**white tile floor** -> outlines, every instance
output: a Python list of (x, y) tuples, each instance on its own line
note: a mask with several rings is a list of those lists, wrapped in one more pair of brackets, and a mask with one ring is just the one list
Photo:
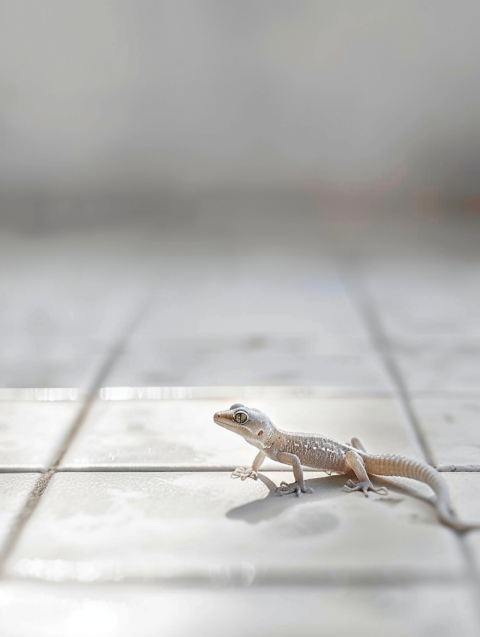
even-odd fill
[(449, 220), (408, 230), (408, 216), (383, 227), (325, 228), (316, 214), (293, 218), (280, 208), (257, 216), (249, 209), (228, 219), (204, 210), (188, 230), (172, 218), (167, 229), (36, 237), (0, 236), (0, 292), (6, 304), (0, 322), (4, 354), (0, 382), (4, 388), (41, 387), (40, 391), (0, 390), (0, 634), (9, 637), (96, 635), (281, 635), (304, 634), (454, 637), (479, 635), (480, 530), (461, 536), (437, 523), (427, 487), (387, 479), (389, 497), (342, 493), (343, 477), (307, 474), (315, 493), (301, 498), (276, 497), (271, 491), (287, 474), (275, 463), (265, 463), (259, 482), (230, 480), (231, 467), (252, 462), (254, 450), (212, 422), (212, 412), (239, 400), (265, 410), (280, 427), (323, 432), (343, 441), (358, 435), (369, 451), (402, 454), (430, 461), (444, 472), (458, 519), (480, 524), (478, 435), (479, 393), (478, 320), (479, 222), (470, 218), (461, 231)]

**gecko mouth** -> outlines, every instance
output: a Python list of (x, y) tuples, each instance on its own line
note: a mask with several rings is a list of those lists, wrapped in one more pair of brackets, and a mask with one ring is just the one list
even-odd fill
[(240, 424), (238, 424), (230, 420), (223, 420), (222, 418), (214, 416), (213, 420), (217, 424), (225, 428), (240, 432), (241, 431), (249, 432), (248, 428)]

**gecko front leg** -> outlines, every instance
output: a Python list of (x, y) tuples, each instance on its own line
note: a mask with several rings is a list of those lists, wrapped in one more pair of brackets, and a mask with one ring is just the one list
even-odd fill
[(313, 490), (305, 485), (303, 476), (303, 472), (299, 458), (293, 454), (285, 452), (279, 452), (277, 455), (277, 460), (285, 464), (288, 464), (292, 466), (295, 479), (294, 483), (289, 484), (285, 482), (281, 482), (280, 486), (275, 491), (280, 495), (284, 495), (294, 493), (298, 496), (302, 493), (313, 493)]
[(265, 454), (263, 451), (259, 451), (252, 464), (252, 468), (247, 468), (239, 467), (234, 470), (231, 475), (231, 478), (239, 478), (243, 481), (250, 477), (256, 481), (258, 477), (258, 470), (261, 466), (265, 458)]

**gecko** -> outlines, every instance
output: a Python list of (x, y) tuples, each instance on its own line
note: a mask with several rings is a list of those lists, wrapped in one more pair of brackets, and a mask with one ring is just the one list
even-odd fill
[(250, 468), (237, 467), (232, 474), (233, 478), (257, 480), (259, 470), (266, 457), (292, 467), (295, 480), (291, 485), (283, 481), (276, 490), (278, 495), (312, 493), (312, 489), (305, 484), (302, 466), (326, 472), (344, 474), (352, 471), (356, 479), (348, 479), (342, 490), (350, 493), (360, 491), (367, 497), (370, 491), (380, 495), (388, 495), (385, 487), (375, 488), (370, 479), (369, 475), (406, 477), (426, 483), (434, 492), (436, 496), (435, 506), (439, 520), (457, 531), (462, 532), (478, 527), (457, 522), (453, 517), (449, 505), (449, 496), (447, 484), (438, 471), (429, 465), (398, 455), (374, 455), (368, 453), (358, 438), (352, 438), (350, 443), (345, 444), (328, 437), (318, 434), (287, 432), (276, 427), (266, 414), (257, 409), (236, 403), (227, 410), (214, 413), (214, 423), (242, 436), (245, 440), (259, 450)]

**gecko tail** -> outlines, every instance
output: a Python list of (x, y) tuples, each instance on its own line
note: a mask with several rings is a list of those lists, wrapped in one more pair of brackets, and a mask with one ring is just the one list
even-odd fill
[(464, 532), (480, 527), (475, 525), (470, 525), (461, 523), (455, 520), (450, 509), (448, 485), (440, 473), (430, 466), (415, 460), (400, 456), (362, 454), (367, 473), (383, 476), (393, 476), (411, 478), (426, 483), (434, 492), (436, 496), (435, 506), (439, 520), (443, 523), (459, 532)]

